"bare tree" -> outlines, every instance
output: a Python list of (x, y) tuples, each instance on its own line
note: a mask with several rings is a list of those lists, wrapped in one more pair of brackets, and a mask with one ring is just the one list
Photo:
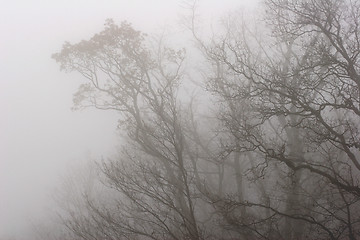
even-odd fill
[[(60, 63), (62, 69), (79, 72), (89, 81), (81, 86), (74, 97), (75, 107), (82, 107), (93, 106), (100, 109), (112, 109), (122, 114), (119, 125), (123, 132), (127, 137), (128, 144), (120, 156), (121, 160), (105, 162), (102, 169), (108, 186), (115, 189), (122, 196), (110, 207), (97, 205), (90, 197), (86, 199), (89, 210), (89, 222), (81, 226), (90, 233), (85, 225), (97, 226), (97, 232), (110, 239), (127, 238), (131, 236), (139, 236), (155, 239), (162, 238), (181, 239), (185, 238), (194, 239), (202, 239), (202, 233), (196, 219), (193, 183), (193, 172), (188, 171), (189, 164), (186, 150), (181, 103), (178, 96), (180, 83), (182, 76), (184, 56), (184, 50), (175, 50), (165, 47), (160, 43), (154, 47), (145, 34), (135, 31), (130, 24), (124, 22), (119, 26), (108, 20), (104, 30), (87, 41), (83, 41), (74, 45), (66, 43), (60, 53), (53, 55), (54, 59)], [(121, 208), (120, 213), (113, 214), (113, 207)], [(76, 229), (76, 224), (71, 228), (80, 235), (81, 230)], [(125, 167), (125, 161), (132, 163)], [(94, 235), (95, 240), (99, 236)]]
[[(242, 199), (231, 198), (222, 198), (225, 204), (224, 218), (230, 224), (241, 228), (248, 227), (260, 237), (272, 239), (301, 239), (306, 238), (321, 239), (356, 239), (359, 235), (359, 196), (360, 192), (359, 179), (359, 66), (359, 1), (296, 1), (286, 0), (284, 1), (265, 1), (266, 14), (264, 18), (252, 25), (233, 18), (227, 21), (225, 34), (215, 37), (208, 43), (198, 37), (194, 27), (191, 28), (202, 51), (213, 68), (213, 74), (209, 76), (209, 88), (222, 102), (221, 120), (234, 138), (228, 142), (227, 146), (231, 146), (233, 154), (240, 153), (250, 162), (250, 172), (253, 177), (260, 176), (270, 181), (266, 184), (260, 179), (256, 180), (259, 192), (255, 197), (244, 192)], [(237, 210), (243, 213), (236, 216), (228, 215)], [(244, 212), (244, 207), (249, 210)]]

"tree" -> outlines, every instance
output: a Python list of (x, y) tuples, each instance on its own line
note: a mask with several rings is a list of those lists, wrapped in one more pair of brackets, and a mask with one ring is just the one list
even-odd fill
[[(301, 239), (305, 238), (324, 239), (356, 239), (359, 235), (359, 190), (359, 83), (359, 1), (312, 1), (270, 0), (265, 2), (266, 13), (265, 18), (253, 29), (241, 22), (230, 19), (225, 34), (214, 39), (208, 44), (201, 40), (192, 29), (201, 49), (214, 68), (214, 73), (209, 79), (210, 90), (225, 103), (226, 109), (222, 111), (221, 119), (234, 138), (228, 145), (233, 147), (231, 151), (242, 153), (255, 168), (253, 174), (260, 171), (263, 177), (277, 181), (275, 190), (268, 183), (254, 200), (249, 201), (230, 198), (224, 200), (231, 210), (246, 208), (253, 212), (263, 208), (262, 214), (255, 215), (258, 222), (247, 223), (239, 218), (229, 219), (229, 223), (240, 227), (245, 224), (251, 224), (258, 235), (265, 238)], [(268, 228), (258, 227), (265, 222), (270, 222)], [(279, 228), (274, 234), (274, 221)], [(262, 33), (252, 31), (261, 28)], [(224, 212), (225, 220), (228, 213)]]
[[(182, 75), (185, 50), (174, 50), (160, 45), (153, 51), (149, 46), (150, 42), (146, 40), (146, 35), (133, 29), (130, 24), (123, 22), (119, 27), (109, 19), (105, 25), (105, 30), (95, 35), (89, 40), (74, 44), (66, 43), (60, 53), (52, 55), (54, 59), (60, 63), (62, 69), (81, 73), (89, 81), (80, 87), (74, 97), (75, 107), (82, 107), (93, 106), (100, 109), (112, 109), (122, 114), (120, 126), (128, 137), (128, 146), (122, 152), (120, 157), (126, 159), (122, 162), (118, 161), (105, 163), (102, 169), (108, 185), (120, 194), (120, 198), (111, 206), (99, 206), (90, 198), (86, 199), (90, 214), (90, 220), (72, 226), (73, 231), (88, 238), (89, 234), (98, 238), (99, 233), (102, 237), (117, 238), (122, 237), (126, 238), (132, 235), (155, 239), (162, 238), (181, 239), (185, 237), (191, 239), (201, 239), (202, 235), (195, 217), (193, 190), (193, 174), (187, 171), (188, 165), (184, 132), (182, 128), (183, 117), (181, 113), (181, 104), (177, 96)], [(87, 228), (88, 224), (96, 227), (96, 234), (92, 234)], [(112, 207), (123, 209), (114, 216)], [(125, 167), (127, 161), (132, 161)], [(77, 230), (78, 225), (83, 228)]]

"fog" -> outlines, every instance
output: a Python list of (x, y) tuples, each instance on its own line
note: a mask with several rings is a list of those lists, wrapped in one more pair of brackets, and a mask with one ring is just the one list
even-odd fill
[[(102, 1), (98, 0), (54, 1), (36, 0), (28, 1), (15, 0), (1, 2), (0, 15), (0, 115), (0, 238), (28, 239), (34, 225), (46, 219), (47, 212), (54, 208), (52, 196), (69, 169), (73, 166), (88, 159), (97, 159), (111, 155), (116, 149), (118, 138), (116, 134), (117, 115), (112, 112), (89, 109), (82, 111), (72, 111), (72, 96), (81, 81), (79, 75), (60, 72), (59, 67), (51, 58), (51, 54), (58, 52), (64, 41), (76, 42), (88, 38), (102, 29), (105, 19), (112, 18), (118, 23), (125, 20), (134, 24), (135, 28), (147, 32), (153, 32), (170, 25), (177, 26), (182, 10), (182, 0), (161, 1), (133, 0), (110, 0)], [(237, 0), (207, 0), (200, 3), (201, 7), (208, 16), (217, 16), (246, 2)]]

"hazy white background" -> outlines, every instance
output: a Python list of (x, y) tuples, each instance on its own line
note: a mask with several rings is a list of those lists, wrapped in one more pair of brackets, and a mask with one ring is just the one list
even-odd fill
[[(89, 158), (105, 157), (114, 152), (118, 140), (115, 131), (117, 117), (115, 113), (89, 110), (78, 112), (71, 111), (73, 94), (82, 80), (79, 75), (60, 72), (59, 67), (51, 58), (51, 54), (59, 51), (64, 41), (76, 42), (88, 38), (102, 29), (105, 19), (112, 18), (118, 23), (125, 19), (134, 24), (135, 28), (150, 33), (163, 27), (178, 24), (179, 16), (185, 10), (181, 8), (184, 1), (180, 0), (9, 0), (0, 0), (0, 239), (11, 237), (18, 239), (27, 239), (26, 234), (31, 231), (31, 221), (35, 224), (52, 208), (51, 194), (69, 169), (75, 164)], [(225, 12), (256, 1), (246, 0), (203, 0), (199, 2), (203, 13), (215, 18)]]

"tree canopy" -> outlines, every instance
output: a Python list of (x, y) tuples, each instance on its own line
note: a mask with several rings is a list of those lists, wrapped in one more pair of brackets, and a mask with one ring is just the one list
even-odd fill
[[(104, 160), (99, 167), (99, 176), (91, 191), (87, 188), (80, 194), (81, 210), (74, 204), (68, 205), (61, 217), (69, 232), (69, 239), (318, 239), (356, 239), (360, 237), (360, 141), (359, 137), (360, 115), (360, 30), (360, 1), (354, 0), (265, 0), (263, 15), (250, 22), (239, 16), (230, 16), (222, 28), (222, 32), (202, 39), (197, 31), (194, 13), (189, 28), (198, 49), (188, 48), (199, 53), (206, 69), (197, 74), (193, 86), (212, 103), (198, 99), (185, 91), (184, 82), (196, 70), (185, 67), (187, 59), (185, 48), (173, 49), (160, 41), (155, 43), (148, 35), (136, 30), (127, 21), (118, 25), (108, 19), (103, 31), (76, 44), (65, 43), (61, 51), (53, 56), (63, 70), (79, 72), (86, 80), (74, 96), (75, 108), (90, 107), (120, 112), (119, 129), (123, 137), (123, 146), (117, 158)], [(196, 111), (210, 106), (212, 111)]]

